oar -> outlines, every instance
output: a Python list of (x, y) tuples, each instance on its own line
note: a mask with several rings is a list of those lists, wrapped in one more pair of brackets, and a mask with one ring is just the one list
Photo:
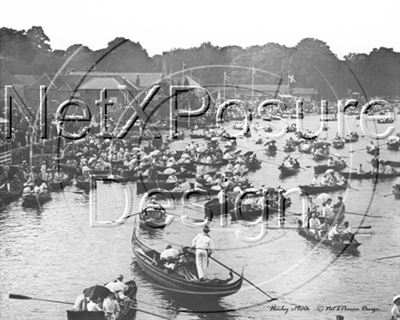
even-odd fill
[(240, 274), (227, 266), (213, 257), (209, 256), (209, 258), (217, 263), (223, 267), (227, 269), (238, 276), (243, 278), (243, 280), (244, 280), (268, 297), (270, 302), (278, 299), (276, 298), (274, 298), (267, 293), (252, 282), (244, 277), (242, 276), (244, 275)]
[(383, 216), (368, 215), (359, 213), (346, 211), (345, 213), (349, 214), (362, 216), (366, 217), (379, 218), (383, 218)]
[(373, 260), (375, 261), (383, 260), (387, 259), (396, 258), (400, 257), (400, 255), (395, 255), (391, 256), (383, 257), (375, 259)]
[(383, 195), (383, 197), (387, 197), (393, 195), (395, 193), (389, 193), (391, 194)]
[[(73, 303), (69, 302), (61, 301), (57, 300), (53, 300), (37, 298), (30, 297), (25, 295), (17, 294), (9, 294), (9, 299), (28, 300), (45, 301), (43, 302), (57, 303), (62, 304), (73, 305)], [(169, 320), (169, 318), (161, 316), (157, 314), (151, 312), (136, 308), (133, 308), (129, 307), (132, 309), (148, 314), (164, 319)]]
[(73, 303), (69, 302), (61, 301), (57, 300), (53, 300), (37, 298), (30, 297), (25, 295), (17, 294), (9, 294), (9, 299), (29, 300), (33, 300), (49, 302), (54, 303), (64, 304), (73, 305)]

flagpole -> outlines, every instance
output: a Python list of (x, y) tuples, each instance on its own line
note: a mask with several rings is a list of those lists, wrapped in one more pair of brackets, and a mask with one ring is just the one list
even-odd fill
[(226, 101), (226, 87), (225, 89), (226, 85), (226, 73), (224, 70), (223, 88), (224, 88), (224, 101)]
[(183, 61), (182, 64), (182, 72), (181, 81), (181, 85), (183, 85), (184, 79), (184, 69), (185, 65)]
[(254, 64), (252, 64), (252, 72), (251, 87), (251, 95), (252, 105), (253, 107), (254, 91)]

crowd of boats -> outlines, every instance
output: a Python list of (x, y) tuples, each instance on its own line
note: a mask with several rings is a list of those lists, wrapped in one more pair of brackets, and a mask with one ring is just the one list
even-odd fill
[[(236, 293), (247, 279), (239, 272), (231, 270), (227, 279), (210, 279), (202, 275), (209, 258), (220, 264), (218, 260), (210, 256), (212, 249), (208, 226), (214, 218), (226, 214), (233, 220), (255, 221), (261, 217), (267, 219), (272, 216), (301, 215), (297, 228), (298, 235), (313, 243), (320, 243), (339, 253), (358, 254), (359, 243), (355, 238), (346, 216), (347, 211), (341, 196), (334, 205), (328, 193), (348, 188), (350, 179), (391, 179), (400, 176), (400, 161), (384, 160), (380, 158), (380, 146), (372, 143), (355, 152), (365, 152), (372, 156), (369, 162), (371, 169), (366, 172), (361, 163), (356, 169), (345, 170), (348, 166), (344, 158), (331, 152), (331, 148), (340, 149), (347, 143), (358, 141), (359, 137), (355, 131), (343, 138), (336, 136), (330, 143), (325, 139), (311, 139), (308, 132), (295, 132), (284, 144), (280, 151), (275, 141), (256, 136), (254, 142), (271, 159), (279, 152), (287, 154), (281, 164), (275, 164), (281, 181), (308, 168), (314, 170), (314, 178), (306, 185), (299, 185), (303, 195), (307, 197), (307, 210), (301, 213), (290, 210), (291, 200), (285, 197), (285, 189), (280, 186), (255, 185), (248, 177), (249, 173), (261, 169), (263, 160), (258, 158), (255, 150), (249, 151), (239, 147), (235, 137), (211, 129), (197, 130), (190, 132), (190, 140), (182, 150), (175, 149), (171, 140), (154, 139), (138, 147), (128, 140), (111, 141), (97, 136), (89, 136), (79, 141), (67, 144), (58, 155), (43, 161), (40, 166), (29, 166), (25, 160), (18, 164), (2, 166), (0, 174), (0, 198), (3, 205), (23, 197), (22, 205), (29, 207), (39, 206), (50, 200), (52, 192), (65, 191), (67, 186), (74, 185), (84, 193), (95, 187), (95, 180), (103, 179), (104, 183), (136, 183), (136, 194), (144, 194), (153, 189), (161, 190), (175, 201), (191, 192), (205, 201), (203, 207), (205, 224), (202, 235), (190, 245), (181, 249), (169, 248), (162, 252), (150, 248), (138, 238), (135, 225), (132, 237), (132, 248), (138, 265), (153, 282), (174, 293), (216, 299)], [(83, 291), (73, 310), (68, 311), (68, 320), (80, 319), (130, 319), (136, 310), (136, 285), (132, 282), (123, 283), (120, 278), (106, 286), (96, 286), (98, 291), (90, 288)], [(155, 195), (138, 214), (139, 225), (143, 228), (162, 229), (171, 223), (173, 214), (161, 205), (162, 196)], [(301, 153), (310, 154), (315, 162), (314, 166), (305, 166), (291, 153), (296, 150)], [(388, 139), (387, 148), (396, 151), (400, 146), (400, 136), (394, 136)], [(400, 199), (400, 184), (393, 184), (392, 191), (393, 196)], [(206, 257), (202, 256), (198, 250), (206, 250)], [(288, 126), (287, 131), (295, 131), (295, 126)], [(202, 241), (206, 242), (209, 247), (201, 248)], [(242, 195), (239, 207), (237, 201), (238, 195)]]

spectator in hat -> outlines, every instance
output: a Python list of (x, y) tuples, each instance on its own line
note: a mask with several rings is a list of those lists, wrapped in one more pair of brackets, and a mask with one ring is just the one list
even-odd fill
[(399, 320), (400, 318), (400, 295), (395, 295), (393, 299), (393, 304), (394, 304), (391, 311), (391, 320)]

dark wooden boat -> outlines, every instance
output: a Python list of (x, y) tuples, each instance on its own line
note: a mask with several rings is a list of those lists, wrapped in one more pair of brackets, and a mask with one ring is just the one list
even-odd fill
[(76, 180), (76, 184), (75, 184), (77, 188), (87, 191), (91, 190), (90, 189), (90, 181), (88, 181), (82, 178), (83, 177), (78, 177)]
[(22, 192), (23, 189), (21, 188), (18, 189), (13, 191), (0, 190), (0, 203), (4, 204), (9, 203), (17, 199), (21, 196)]
[(314, 161), (320, 162), (319, 161), (327, 160), (329, 157), (329, 153), (325, 153), (327, 154), (314, 154), (313, 157)]
[(194, 298), (209, 298), (215, 300), (237, 293), (240, 289), (242, 285), (243, 277), (239, 277), (236, 281), (229, 281), (218, 279), (203, 281), (199, 282), (195, 265), (195, 258), (194, 253), (186, 251), (175, 269), (173, 273), (168, 273), (160, 260), (160, 253), (150, 248), (140, 241), (137, 236), (134, 227), (132, 238), (132, 248), (138, 265), (143, 272), (148, 276), (151, 281), (160, 286), (160, 288), (176, 294), (180, 294)]
[[(125, 295), (129, 298), (124, 301), (119, 303), (120, 309), (121, 311), (119, 315), (115, 320), (131, 320), (135, 319), (136, 315), (136, 299), (137, 288), (135, 283), (133, 280), (125, 283), (129, 288)], [(106, 320), (105, 314), (101, 311), (97, 312), (81, 311), (77, 311), (67, 310), (67, 320)]]
[(393, 187), (392, 188), (395, 199), (400, 199), (400, 184), (396, 184), (398, 185), (393, 185)]
[(390, 174), (380, 173), (375, 173), (371, 171), (367, 172), (360, 173), (354, 172), (341, 172), (341, 176), (342, 175), (347, 179), (373, 179), (377, 177), (380, 179), (391, 179), (400, 176), (400, 172), (395, 172)]
[(386, 124), (395, 122), (393, 121), (395, 120), (391, 117), (386, 117), (388, 118), (379, 119), (378, 118), (377, 123), (382, 124)]
[(165, 210), (157, 209), (145, 208), (147, 209), (142, 210), (139, 215), (139, 220), (141, 224), (141, 225), (145, 225), (152, 228), (164, 228), (166, 227), (168, 223), (169, 217), (173, 217), (171, 216), (167, 216)]
[(337, 139), (333, 140), (332, 144), (333, 148), (337, 149), (341, 149), (344, 148), (345, 144), (345, 143), (344, 139)]
[(27, 207), (34, 207), (42, 204), (52, 199), (49, 191), (41, 193), (35, 194), (33, 194), (23, 195), (23, 199), (22, 206)]
[(359, 137), (358, 135), (347, 135), (344, 140), (345, 140), (345, 143), (348, 143), (357, 142)]
[(47, 183), (52, 191), (57, 191), (62, 190), (67, 186), (72, 184), (72, 179), (74, 178), (70, 175), (67, 175), (69, 176), (63, 178), (60, 182), (56, 182), (52, 181), (47, 182)]
[(206, 135), (202, 134), (190, 134), (190, 139), (210, 139), (210, 137)]
[(314, 170), (315, 174), (319, 174), (324, 173), (329, 169), (331, 169), (335, 171), (340, 171), (347, 167), (346, 163), (342, 162), (343, 163), (336, 164), (332, 166), (324, 165), (322, 165), (314, 166)]
[(193, 163), (197, 165), (209, 166), (220, 167), (228, 164), (229, 160), (225, 159), (222, 159), (217, 162), (208, 163), (200, 161), (194, 161)]
[(366, 151), (368, 154), (375, 155), (379, 154), (379, 148), (377, 147), (371, 147), (368, 145), (366, 149)]
[(292, 152), (296, 150), (295, 146), (292, 144), (287, 144), (283, 146), (283, 151), (286, 152)]
[(303, 193), (308, 195), (315, 194), (332, 192), (346, 189), (347, 188), (347, 184), (342, 184), (344, 185), (326, 186), (319, 186), (301, 185), (299, 186)]
[(388, 142), (387, 145), (387, 149), (390, 150), (399, 150), (400, 146), (400, 141), (395, 141), (397, 142)]
[(400, 167), (400, 161), (384, 161), (383, 164), (385, 165), (389, 165), (393, 167)]
[(300, 167), (286, 167), (282, 165), (277, 168), (280, 170), (280, 178), (282, 179), (291, 176), (295, 175), (300, 171)]
[(333, 251), (342, 253), (353, 254), (358, 254), (358, 247), (362, 244), (353, 240), (350, 242), (344, 242), (336, 240), (329, 240), (326, 236), (321, 238), (322, 239), (317, 239), (314, 233), (310, 232), (307, 228), (300, 228), (302, 227), (298, 228), (298, 234), (304, 238), (316, 244), (322, 244), (331, 248)]

